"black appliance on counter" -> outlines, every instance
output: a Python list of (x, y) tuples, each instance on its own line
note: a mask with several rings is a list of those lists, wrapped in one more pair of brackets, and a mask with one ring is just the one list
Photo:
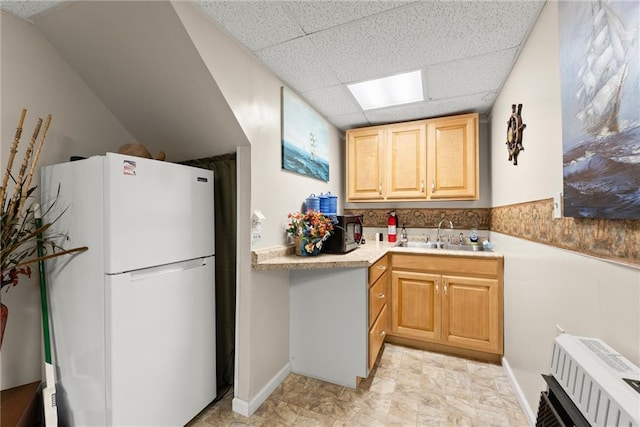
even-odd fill
[(341, 254), (347, 253), (357, 248), (362, 241), (363, 219), (363, 215), (337, 215), (334, 224), (334, 233), (323, 243), (323, 252)]

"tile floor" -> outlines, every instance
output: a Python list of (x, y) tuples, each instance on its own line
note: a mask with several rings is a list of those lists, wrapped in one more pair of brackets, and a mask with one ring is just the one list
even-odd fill
[(473, 426), (528, 426), (527, 422), (502, 367), (495, 365), (400, 346), (385, 344), (384, 350), (369, 378), (362, 381), (357, 389), (344, 387), (296, 374), (291, 373), (249, 419), (231, 411), (232, 392), (204, 411), (190, 423), (188, 427), (231, 426)]

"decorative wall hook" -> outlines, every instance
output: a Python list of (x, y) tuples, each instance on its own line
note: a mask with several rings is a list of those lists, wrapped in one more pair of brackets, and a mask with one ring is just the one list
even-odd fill
[(517, 165), (517, 157), (520, 151), (525, 151), (522, 142), (523, 136), (523, 132), (527, 125), (522, 122), (521, 112), (522, 110), (522, 104), (518, 104), (516, 109), (516, 105), (512, 103), (512, 113), (507, 122), (507, 141), (506, 143), (509, 155), (508, 160), (513, 161), (513, 165)]

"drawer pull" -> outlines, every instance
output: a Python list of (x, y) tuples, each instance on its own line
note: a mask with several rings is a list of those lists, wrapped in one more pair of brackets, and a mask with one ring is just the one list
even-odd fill
[(378, 298), (381, 299), (385, 298), (385, 294), (381, 292), (378, 294)]
[(381, 265), (377, 267), (379, 268), (377, 269), (384, 270), (387, 268), (385, 265)]

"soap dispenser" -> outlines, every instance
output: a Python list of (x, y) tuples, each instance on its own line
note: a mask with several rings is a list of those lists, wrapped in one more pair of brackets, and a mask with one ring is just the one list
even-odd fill
[(401, 242), (407, 242), (408, 240), (407, 232), (405, 227), (404, 224), (403, 224), (401, 232)]

